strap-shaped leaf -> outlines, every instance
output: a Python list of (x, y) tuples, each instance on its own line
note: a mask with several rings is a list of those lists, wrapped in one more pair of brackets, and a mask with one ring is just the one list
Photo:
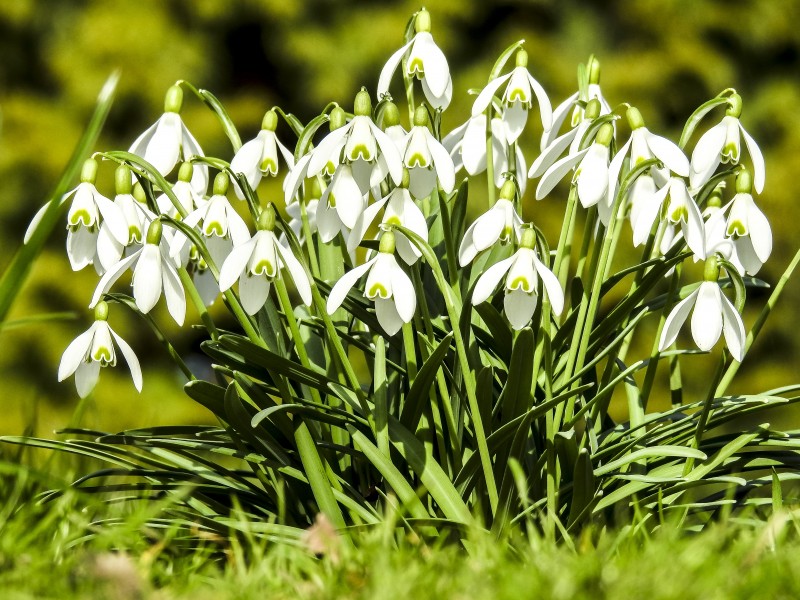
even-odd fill
[(442, 362), (450, 349), (453, 334), (451, 333), (441, 340), (422, 365), (406, 397), (400, 419), (401, 423), (410, 430), (415, 430), (423, 413), (425, 404), (429, 399), (434, 380)]

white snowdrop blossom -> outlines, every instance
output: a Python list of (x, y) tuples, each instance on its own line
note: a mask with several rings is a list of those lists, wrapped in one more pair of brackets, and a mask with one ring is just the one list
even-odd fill
[[(349, 236), (347, 247), (349, 252), (353, 253), (361, 242), (381, 209), (385, 209), (381, 224), (385, 228), (394, 225), (399, 225), (412, 231), (421, 237), (424, 241), (428, 242), (428, 227), (423, 213), (413, 200), (409, 191), (405, 186), (395, 187), (386, 197), (374, 203), (362, 212)], [(414, 264), (421, 255), (417, 247), (409, 241), (407, 237), (397, 230), (394, 235), (397, 252), (406, 264)]]
[(126, 270), (133, 270), (132, 286), (135, 303), (140, 312), (147, 315), (157, 303), (163, 292), (166, 299), (168, 311), (178, 325), (182, 325), (185, 317), (186, 301), (183, 286), (177, 271), (175, 260), (170, 256), (168, 243), (162, 235), (162, 224), (157, 220), (150, 224), (143, 247), (109, 268), (100, 280), (89, 306), (94, 307)]
[(606, 197), (609, 183), (609, 147), (613, 134), (613, 128), (611, 124), (607, 123), (601, 126), (593, 143), (587, 148), (568, 155), (555, 163), (545, 172), (537, 187), (536, 194), (537, 201), (544, 198), (567, 173), (575, 167), (573, 181), (576, 181), (579, 200), (584, 208), (596, 205), (602, 199)]
[(487, 269), (476, 282), (472, 297), (472, 304), (476, 305), (487, 300), (491, 296), (498, 284), (504, 277), (504, 307), (506, 315), (514, 330), (519, 330), (529, 324), (538, 303), (539, 281), (541, 279), (554, 313), (558, 315), (562, 312), (564, 304), (564, 294), (557, 277), (539, 258), (535, 249), (535, 232), (527, 227), (523, 232), (520, 248), (510, 257), (495, 264)]
[[(186, 127), (179, 114), (183, 104), (183, 91), (177, 84), (168, 89), (165, 100), (165, 112), (155, 123), (141, 134), (130, 147), (129, 151), (141, 157), (152, 165), (164, 176), (171, 172), (179, 160), (187, 161), (193, 157), (203, 157), (204, 153), (199, 144)], [(196, 165), (192, 179), (192, 186), (198, 194), (205, 194), (208, 184), (208, 167), (204, 165)]]
[(224, 293), (238, 280), (239, 284), (239, 294), (243, 307), (248, 314), (253, 315), (262, 308), (268, 297), (272, 281), (281, 276), (281, 269), (287, 270), (304, 304), (308, 306), (312, 301), (310, 281), (305, 269), (292, 252), (281, 245), (273, 230), (275, 218), (271, 205), (261, 213), (259, 229), (250, 240), (236, 247), (228, 256), (220, 269), (219, 288)]
[(674, 343), (682, 326), (691, 312), (691, 333), (696, 344), (702, 351), (710, 351), (724, 332), (725, 341), (734, 359), (741, 362), (744, 354), (745, 330), (741, 317), (735, 307), (722, 292), (716, 281), (703, 281), (698, 288), (674, 307), (665, 321), (659, 345), (659, 351), (663, 351)]
[(96, 385), (101, 367), (115, 366), (117, 361), (114, 342), (118, 345), (130, 370), (135, 388), (140, 392), (142, 388), (142, 374), (139, 362), (133, 350), (107, 323), (108, 308), (106, 302), (100, 302), (95, 309), (96, 319), (90, 328), (72, 341), (63, 353), (58, 372), (58, 380), (62, 381), (74, 373), (77, 391), (81, 398), (87, 397)]
[(125, 220), (128, 231), (128, 238), (125, 244), (120, 243), (114, 236), (105, 220), (102, 224), (97, 239), (97, 259), (95, 266), (100, 275), (119, 261), (126, 251), (142, 245), (148, 225), (158, 217), (147, 206), (143, 190), (138, 182), (132, 195), (130, 184), (130, 174), (127, 167), (122, 166), (117, 169), (117, 194), (114, 200), (114, 204), (119, 207)]
[(736, 184), (736, 193), (731, 203), (726, 222), (725, 235), (731, 240), (736, 251), (736, 255), (747, 274), (755, 275), (770, 256), (772, 249), (772, 234), (770, 225), (766, 217), (756, 204), (750, 192), (752, 184), (749, 172), (744, 170), (737, 175)]
[[(278, 117), (274, 110), (270, 110), (264, 116), (261, 130), (255, 138), (243, 144), (231, 161), (231, 170), (235, 173), (243, 173), (251, 189), (255, 190), (264, 175), (277, 176), (278, 172), (278, 151), (290, 169), (294, 167), (294, 155), (277, 138), (275, 132), (278, 122)], [(237, 182), (234, 179), (234, 188), (237, 198), (243, 201), (244, 195)]]
[[(177, 199), (179, 204), (187, 214), (206, 204), (206, 200), (199, 194), (195, 190), (191, 183), (194, 171), (193, 163), (183, 162), (179, 170), (178, 180), (171, 188), (173, 194)], [(179, 218), (180, 212), (166, 193), (162, 193), (156, 199), (156, 205), (160, 214), (166, 215), (172, 218)]]
[(504, 244), (508, 243), (515, 239), (519, 241), (522, 231), (522, 220), (515, 209), (512, 201), (515, 195), (514, 182), (507, 181), (501, 190), (499, 199), (488, 211), (476, 219), (466, 230), (459, 249), (459, 264), (463, 267), (473, 261), (477, 254), (489, 248), (499, 241)]
[(741, 99), (737, 94), (733, 94), (729, 100), (730, 106), (721, 122), (710, 129), (700, 138), (692, 153), (690, 183), (693, 189), (699, 189), (711, 178), (720, 163), (739, 164), (741, 156), (741, 137), (743, 137), (753, 166), (753, 186), (758, 194), (762, 193), (765, 182), (765, 163), (761, 150), (755, 141), (742, 126), (739, 117), (741, 113)]
[(368, 193), (362, 192), (353, 174), (351, 165), (342, 163), (337, 170), (319, 201), (316, 214), (318, 231), (323, 242), (328, 243), (341, 232), (346, 238), (350, 229), (355, 226), (357, 220), (367, 206)]
[(332, 288), (327, 303), (327, 312), (332, 315), (341, 305), (350, 290), (363, 275), (367, 274), (364, 296), (374, 302), (377, 319), (387, 334), (391, 336), (396, 334), (404, 323), (410, 322), (416, 309), (416, 294), (411, 280), (399, 265), (394, 255), (395, 239), (393, 231), (385, 231), (380, 239), (380, 251), (372, 259), (344, 274)]
[[(224, 173), (220, 173), (215, 177), (214, 188), (214, 193), (208, 202), (185, 217), (182, 221), (189, 227), (199, 226), (201, 235), (205, 238), (207, 248), (212, 259), (217, 265), (221, 265), (232, 249), (250, 238), (249, 232), (246, 224), (242, 218), (235, 210), (225, 195), (228, 189), (229, 181), (228, 176)], [(184, 249), (188, 243), (188, 238), (177, 230), (170, 244), (170, 254), (177, 259), (184, 254)]]
[(484, 112), (492, 103), (493, 97), (503, 84), (507, 83), (501, 99), (504, 108), (502, 118), (505, 132), (508, 143), (513, 143), (519, 138), (527, 122), (528, 112), (532, 108), (534, 94), (538, 103), (541, 121), (545, 131), (550, 130), (552, 123), (552, 108), (548, 97), (544, 89), (539, 83), (529, 72), (527, 68), (528, 56), (525, 50), (519, 49), (516, 55), (516, 67), (508, 74), (494, 79), (478, 95), (472, 107), (472, 116), (474, 117)]
[(631, 213), (631, 224), (633, 228), (633, 240), (634, 246), (639, 246), (646, 241), (659, 215), (672, 226), (680, 225), (686, 243), (698, 259), (705, 259), (706, 255), (705, 235), (702, 215), (699, 208), (687, 189), (686, 183), (683, 178), (672, 176), (662, 188), (645, 197), (638, 199), (635, 205), (637, 210)]
[[(479, 114), (454, 130), (443, 139), (442, 144), (448, 151), (453, 159), (456, 172), (463, 167), (469, 175), (477, 175), (487, 170), (487, 118), (485, 114)], [(504, 131), (504, 127), (501, 118), (493, 118), (491, 122), (492, 152), (494, 179), (496, 187), (501, 187), (505, 179), (505, 174), (511, 171), (510, 158), (513, 146), (508, 144)], [(523, 175), (517, 177), (517, 183), (520, 188), (520, 193), (524, 195), (527, 181), (523, 174), (527, 171), (525, 158), (518, 144), (515, 153), (515, 172)]]
[[(446, 110), (452, 98), (452, 82), (446, 57), (434, 41), (430, 32), (431, 26), (430, 14), (423, 8), (415, 16), (415, 34), (412, 39), (393, 54), (387, 61), (380, 74), (377, 91), (379, 99), (387, 94), (391, 79), (398, 66), (403, 62), (404, 73), (408, 77), (415, 77), (421, 81), (423, 92), (428, 102), (433, 108)], [(403, 59), (407, 52), (407, 58)]]
[(445, 147), (434, 137), (428, 128), (428, 113), (425, 107), (421, 106), (416, 109), (414, 117), (414, 125), (406, 136), (402, 143), (401, 152), (403, 163), (408, 171), (409, 177), (408, 190), (415, 198), (419, 199), (429, 196), (436, 188), (437, 179), (444, 192), (448, 194), (452, 192), (455, 186), (455, 170), (453, 161)]

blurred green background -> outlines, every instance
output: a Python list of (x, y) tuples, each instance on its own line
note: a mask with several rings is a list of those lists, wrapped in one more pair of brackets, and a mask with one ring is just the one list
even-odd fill
[[(134, 138), (161, 114), (164, 92), (176, 79), (185, 79), (216, 94), (226, 106), (245, 140), (256, 134), (264, 111), (276, 103), (307, 122), (332, 99), (348, 106), (361, 84), (374, 91), (382, 64), (401, 43), (406, 20), (421, 5), (410, 1), (174, 0), (15, 0), (0, 2), (0, 270), (4, 270), (20, 243), (28, 221), (50, 193), (92, 110), (98, 90), (112, 69), (122, 69), (118, 96), (97, 149), (127, 149)], [(432, 14), (434, 38), (447, 55), (454, 78), (454, 100), (444, 119), (445, 131), (463, 122), (473, 102), (466, 90), (484, 85), (494, 58), (514, 40), (525, 38), (532, 70), (556, 105), (576, 88), (576, 65), (595, 52), (603, 66), (602, 87), (612, 104), (627, 101), (640, 107), (650, 129), (676, 138), (693, 108), (728, 86), (737, 88), (744, 99), (743, 124), (762, 146), (767, 163), (767, 186), (758, 202), (774, 226), (775, 252), (759, 276), (774, 284), (800, 241), (794, 227), (800, 220), (795, 184), (800, 168), (800, 1), (698, 0), (639, 0), (635, 2), (434, 0), (425, 4)], [(67, 423), (78, 402), (72, 379), (59, 385), (55, 376), (65, 345), (91, 323), (91, 312), (85, 309), (97, 280), (94, 272), (72, 273), (64, 252), (65, 230), (58, 229), (11, 313), (11, 319), (49, 311), (76, 310), (76, 320), (0, 331), (0, 433), (18, 433), (32, 421), (43, 435)], [(146, 370), (143, 395), (136, 394), (124, 364), (104, 371), (83, 423), (110, 429), (208, 419), (179, 389), (181, 379), (142, 321), (113, 306), (110, 323), (136, 350)], [(734, 391), (757, 391), (798, 380), (797, 306), (800, 301), (800, 282), (792, 281), (780, 305), (742, 369)], [(210, 111), (189, 97), (182, 116), (208, 154), (230, 159), (231, 149)], [(556, 201), (528, 202), (526, 215), (553, 231), (562, 210)], [(161, 307), (155, 314), (183, 352), (192, 353), (200, 336), (187, 328), (180, 333)], [(112, 196), (113, 165), (101, 165), (100, 189)], [(539, 133), (530, 127), (522, 140), (530, 163)], [(764, 293), (750, 295), (746, 324), (751, 325)], [(261, 189), (262, 197), (273, 198), (275, 185)], [(471, 208), (474, 214), (486, 202), (478, 196)], [(703, 379), (707, 373), (688, 371), (687, 378)], [(716, 114), (701, 130), (719, 120)], [(188, 321), (197, 319), (190, 307)]]

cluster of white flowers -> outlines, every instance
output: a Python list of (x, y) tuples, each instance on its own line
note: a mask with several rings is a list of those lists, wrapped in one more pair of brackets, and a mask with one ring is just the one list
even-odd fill
[[(282, 189), (290, 224), (278, 237), (272, 204), (253, 216), (258, 230), (254, 236), (227, 196), (231, 176), (225, 170), (217, 174), (208, 197), (209, 170), (201, 148), (181, 120), (182, 91), (177, 85), (168, 90), (164, 115), (135, 141), (130, 149), (165, 177), (182, 161), (175, 184), (150, 203), (126, 166), (118, 167), (114, 202), (96, 190), (97, 162), (86, 162), (79, 186), (63, 199), (74, 198), (68, 217), (67, 251), (73, 270), (92, 264), (102, 276), (91, 300), (99, 319), (65, 351), (59, 379), (74, 373), (81, 396), (92, 389), (100, 366), (115, 363), (111, 336), (117, 341), (140, 388), (142, 378), (132, 350), (106, 325), (107, 307), (102, 299), (124, 272), (131, 269), (134, 303), (143, 314), (149, 312), (164, 294), (169, 313), (182, 325), (186, 307), (184, 288), (191, 278), (207, 304), (236, 284), (243, 308), (250, 315), (257, 313), (268, 299), (271, 281), (286, 275), (305, 305), (312, 304), (312, 284), (304, 257), (294, 253), (287, 235), (291, 232), (311, 249), (309, 233), (325, 244), (340, 236), (355, 266), (358, 246), (371, 247), (366, 259), (334, 283), (325, 308), (333, 314), (364, 275), (364, 296), (373, 303), (379, 324), (390, 337), (415, 318), (418, 294), (409, 275), (422, 255), (419, 243), (428, 241), (429, 196), (452, 195), (460, 169), (473, 176), (491, 168), (497, 201), (466, 230), (457, 254), (462, 268), (498, 246), (508, 246), (505, 257), (488, 266), (475, 280), (470, 302), (487, 302), (503, 280), (505, 314), (514, 330), (530, 325), (543, 289), (556, 316), (564, 310), (564, 292), (537, 240), (536, 228), (521, 217), (527, 179), (539, 179), (534, 198), (545, 199), (568, 174), (582, 208), (596, 212), (603, 226), (629, 218), (634, 246), (650, 241), (664, 255), (676, 244), (684, 244), (698, 260), (706, 260), (705, 278), (698, 288), (676, 305), (666, 321), (660, 343), (663, 350), (675, 342), (679, 329), (692, 311), (692, 335), (703, 351), (713, 347), (723, 331), (732, 356), (741, 361), (744, 349), (744, 328), (739, 314), (717, 284), (721, 265), (753, 276), (771, 254), (771, 228), (752, 198), (765, 186), (764, 161), (758, 146), (740, 124), (741, 98), (730, 92), (724, 119), (700, 137), (689, 160), (678, 145), (648, 130), (638, 109), (629, 106), (626, 114), (630, 136), (623, 144), (617, 137), (622, 126), (599, 87), (599, 62), (590, 59), (587, 82), (553, 110), (544, 88), (528, 71), (528, 54), (518, 46), (513, 70), (492, 79), (476, 97), (468, 122), (440, 136), (441, 115), (452, 99), (452, 81), (447, 60), (432, 38), (430, 16), (424, 9), (416, 15), (414, 36), (390, 57), (380, 75), (377, 90), (380, 110), (374, 111), (368, 90), (358, 92), (351, 118), (337, 105), (327, 116), (331, 131), (297, 157), (277, 138), (278, 114), (272, 109), (265, 114), (260, 132), (236, 151), (230, 163), (235, 195), (242, 201), (264, 176), (280, 177), (279, 156), (286, 165)], [(697, 198), (715, 198), (709, 191), (721, 163), (739, 164), (743, 136), (753, 170), (738, 166), (735, 197), (727, 204), (708, 202), (702, 211)], [(415, 106), (408, 132), (388, 91), (399, 65), (411, 89), (418, 78), (426, 101)], [(543, 127), (539, 153), (529, 168), (519, 144), (535, 104)], [(377, 221), (379, 248), (363, 241)], [(204, 248), (196, 247), (187, 231), (193, 229)], [(186, 232), (169, 226), (180, 220)]]

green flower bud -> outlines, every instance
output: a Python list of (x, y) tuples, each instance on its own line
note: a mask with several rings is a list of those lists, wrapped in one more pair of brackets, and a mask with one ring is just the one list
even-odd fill
[(752, 185), (753, 181), (750, 171), (745, 168), (737, 172), (735, 187), (737, 193), (752, 194)]
[(144, 189), (141, 184), (137, 181), (133, 188), (132, 195), (136, 201), (142, 204), (147, 204), (147, 198)]
[(712, 255), (706, 259), (705, 263), (704, 272), (704, 281), (714, 282), (718, 281), (720, 269), (716, 255)]
[(191, 182), (193, 175), (193, 164), (189, 162), (185, 162), (181, 164), (178, 175), (179, 180), (187, 183)]
[(385, 104), (383, 115), (383, 125), (384, 129), (393, 126), (400, 125), (400, 113), (396, 104), (390, 101)]
[(223, 196), (227, 194), (228, 189), (229, 185), (229, 177), (226, 172), (221, 172), (216, 175), (214, 182), (213, 189), (213, 195), (219, 195)]
[(527, 68), (528, 64), (528, 52), (521, 48), (516, 52), (516, 66), (519, 67)]
[(535, 230), (531, 227), (525, 227), (522, 231), (522, 236), (520, 244), (521, 248), (535, 249), (536, 241), (536, 235)]
[(734, 93), (728, 98), (728, 107), (726, 111), (726, 116), (732, 116), (738, 119), (741, 115), (743, 106), (741, 95)]
[(585, 118), (589, 120), (597, 119), (600, 115), (601, 105), (598, 99), (594, 98), (587, 103), (584, 113)]
[(262, 211), (259, 217), (257, 226), (259, 230), (271, 231), (275, 228), (276, 217), (274, 208), (271, 202)]
[(93, 184), (96, 182), (98, 167), (97, 161), (93, 158), (87, 158), (84, 162), (81, 171), (80, 181), (83, 183), (89, 183)]
[(589, 79), (589, 84), (599, 84), (601, 71), (600, 62), (594, 57), (592, 57), (588, 65)]
[(426, 32), (431, 32), (431, 19), (430, 14), (424, 7), (416, 14), (415, 25), (415, 33)]
[(116, 194), (130, 194), (132, 190), (131, 170), (125, 165), (120, 165), (115, 172), (115, 188)]
[(635, 130), (645, 126), (644, 121), (642, 116), (639, 110), (635, 106), (630, 106), (627, 110), (626, 114), (629, 125), (631, 130)]
[(179, 113), (181, 111), (183, 100), (183, 89), (178, 85), (173, 85), (168, 90), (165, 96), (164, 111), (167, 112)]
[(278, 121), (278, 116), (273, 108), (265, 113), (262, 122), (261, 129), (264, 130), (273, 131), (273, 132), (277, 129)]
[(149, 226), (147, 231), (146, 240), (146, 244), (152, 244), (156, 245), (160, 244), (162, 236), (162, 225), (160, 219), (155, 219)]
[(346, 123), (346, 113), (341, 107), (337, 106), (330, 112), (330, 131), (333, 131), (344, 126)]
[(371, 116), (372, 108), (371, 99), (369, 93), (363, 86), (362, 88), (356, 95), (354, 103), (354, 116)]
[(499, 194), (499, 198), (504, 200), (513, 201), (515, 197), (516, 193), (516, 187), (513, 181), (509, 180), (506, 180), (503, 185), (501, 189)]
[(613, 138), (614, 131), (613, 126), (609, 123), (604, 123), (599, 129), (595, 139), (595, 143), (598, 143), (604, 146), (608, 147)]
[(379, 250), (380, 252), (389, 254), (393, 254), (395, 250), (395, 237), (393, 231), (387, 231), (382, 234), (380, 239)]
[(429, 120), (428, 112), (425, 106), (421, 105), (415, 109), (413, 123), (414, 126), (418, 126), (427, 127)]
[(94, 314), (95, 320), (100, 321), (107, 321), (108, 315), (109, 310), (108, 305), (105, 301), (101, 301), (96, 304)]

